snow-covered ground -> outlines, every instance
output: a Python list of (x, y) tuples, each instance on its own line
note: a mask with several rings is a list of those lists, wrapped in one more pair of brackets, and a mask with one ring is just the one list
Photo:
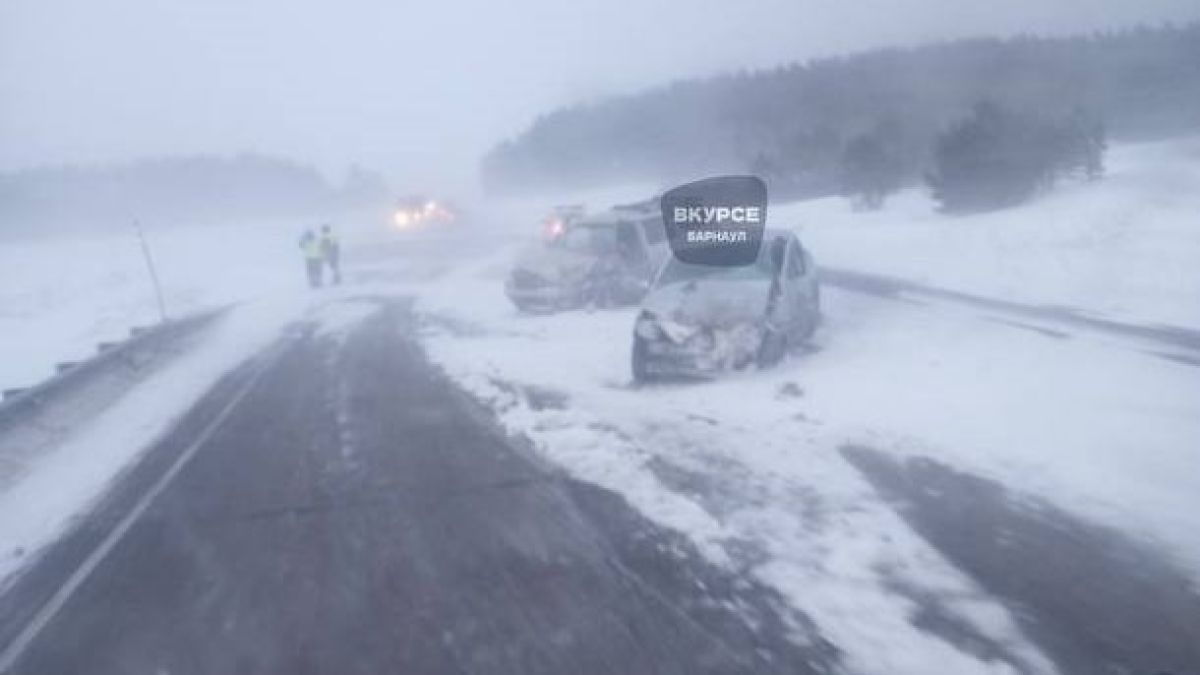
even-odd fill
[(830, 198), (787, 204), (772, 209), (768, 217), (777, 226), (796, 227), (822, 264), (899, 277), (959, 291), (1025, 303), (1068, 307), (1117, 320), (1200, 328), (1200, 136), (1170, 141), (1114, 146), (1107, 155), (1107, 177), (1096, 183), (1065, 183), (1057, 190), (1021, 207), (980, 215), (952, 217), (941, 214), (923, 189), (907, 190), (893, 197), (883, 210), (869, 213), (855, 212), (844, 198)]
[[(159, 318), (154, 292), (136, 233), (132, 230), (87, 236), (13, 240), (0, 243), (0, 265), (5, 283), (0, 288), (0, 389), (32, 386), (52, 375), (56, 362), (81, 360), (95, 354), (97, 342), (125, 339), (132, 327), (155, 324)], [(145, 233), (163, 288), (168, 316), (181, 317), (207, 308), (306, 291), (297, 243), (302, 228), (311, 224), (220, 224), (208, 226), (149, 229)], [(337, 221), (344, 239), (350, 247), (373, 235), (374, 224), (357, 219)]]
[[(131, 327), (149, 325), (159, 320), (155, 297), (135, 233), (130, 232), (74, 238), (51, 238), (6, 242), (0, 249), (0, 265), (5, 271), (5, 282), (0, 292), (0, 383), (4, 388), (30, 386), (50, 376), (55, 362), (86, 358), (95, 352), (97, 342), (124, 339)], [(207, 228), (149, 232), (148, 237), (161, 274), (169, 313), (179, 315), (243, 298), (264, 284), (277, 288), (280, 282), (260, 272), (276, 268), (279, 257), (292, 255), (292, 250), (272, 251), (268, 244), (273, 228), (218, 226)], [(259, 260), (257, 265), (246, 264), (247, 260)]]
[(736, 375), (719, 382), (634, 389), (629, 384), (629, 344), (634, 310), (526, 317), (505, 306), (493, 264), (425, 293), (420, 307), (430, 315), (427, 342), (432, 358), (496, 412), (510, 431), (528, 436), (546, 457), (576, 476), (620, 492), (651, 518), (688, 533), (715, 560), (740, 568), (783, 591), (844, 649), (857, 669), (867, 673), (995, 672), (996, 664), (984, 664), (911, 625), (912, 600), (895, 592), (897, 583), (943, 601), (959, 618), (1041, 668), (1004, 611), (906, 527), (838, 452), (848, 444), (865, 445), (891, 453), (933, 457), (1144, 538), (1200, 576), (1200, 382), (1194, 367), (1166, 361), (1120, 344), (1053, 338), (955, 307), (921, 306), (830, 290), (826, 294), (827, 321), (813, 353), (792, 358), (776, 370)]

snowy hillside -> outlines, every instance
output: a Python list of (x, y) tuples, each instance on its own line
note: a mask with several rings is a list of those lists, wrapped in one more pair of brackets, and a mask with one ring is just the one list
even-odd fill
[(1069, 184), (1027, 205), (994, 213), (957, 217), (940, 214), (923, 189), (908, 190), (892, 198), (881, 212), (854, 212), (844, 198), (827, 198), (776, 207), (769, 216), (777, 226), (797, 227), (822, 264), (894, 276), (960, 291), (1032, 304), (1068, 307), (1119, 320), (1200, 328), (1200, 137), (1162, 142), (1115, 146), (1109, 151), (1107, 177), (1097, 183)]

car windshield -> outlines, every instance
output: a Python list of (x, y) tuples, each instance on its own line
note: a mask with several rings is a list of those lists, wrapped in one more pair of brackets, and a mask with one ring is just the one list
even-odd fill
[(557, 245), (572, 251), (597, 255), (613, 253), (617, 250), (617, 229), (609, 225), (573, 224), (567, 226), (566, 230), (556, 241)]

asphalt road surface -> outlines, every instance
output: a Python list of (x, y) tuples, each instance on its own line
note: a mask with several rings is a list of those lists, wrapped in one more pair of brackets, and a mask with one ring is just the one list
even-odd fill
[(0, 645), (13, 673), (165, 674), (210, 673), (824, 673), (836, 664), (837, 652), (773, 593), (705, 565), (683, 540), (653, 527), (612, 495), (562, 477), (531, 459), (425, 362), (418, 348), (405, 337), (410, 319), (404, 308), (383, 303), (381, 310), (342, 340), (303, 329), (226, 379), (120, 485), (84, 526), (54, 547), (0, 602)]
[[(1025, 495), (1014, 496), (996, 482), (967, 474), (925, 458), (900, 459), (862, 446), (848, 446), (841, 452), (927, 541), (1009, 607), (1023, 631), (1054, 661), (1060, 672), (1101, 675), (1194, 675), (1200, 672), (1200, 589), (1158, 551), (1114, 529), (1081, 520), (1052, 505)], [(913, 619), (926, 628), (986, 658), (1003, 661), (1007, 655), (939, 615), (939, 608), (933, 600), (916, 596), (910, 598), (922, 608)]]

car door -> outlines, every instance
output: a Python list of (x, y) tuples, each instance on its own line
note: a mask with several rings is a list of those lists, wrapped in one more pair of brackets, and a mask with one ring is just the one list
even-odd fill
[(792, 297), (795, 304), (794, 308), (798, 330), (808, 334), (817, 321), (817, 278), (815, 266), (809, 253), (804, 248), (797, 239), (793, 239), (790, 259), (793, 264), (792, 274), (789, 279), (792, 290)]
[(622, 294), (630, 301), (639, 299), (647, 290), (654, 270), (646, 240), (646, 234), (641, 223), (630, 220), (623, 220), (617, 223), (617, 243), (618, 257), (621, 267), (621, 280)]
[(650, 275), (652, 278), (664, 264), (670, 256), (670, 250), (666, 240), (665, 226), (659, 213), (641, 220), (641, 227), (646, 244), (649, 259)]
[(781, 236), (772, 236), (763, 241), (762, 246), (767, 247), (772, 267), (772, 277), (768, 292), (766, 315), (770, 323), (777, 329), (791, 333), (791, 304), (787, 288), (787, 240)]
[(621, 220), (616, 225), (616, 236), (618, 256), (623, 266), (633, 275), (638, 276), (647, 264), (647, 253), (644, 240), (644, 236), (639, 225), (633, 221)]
[(786, 318), (789, 336), (793, 338), (801, 336), (804, 326), (804, 307), (805, 301), (803, 287), (803, 283), (805, 271), (805, 263), (802, 252), (793, 234), (788, 237), (783, 276), (781, 301), (787, 309)]

